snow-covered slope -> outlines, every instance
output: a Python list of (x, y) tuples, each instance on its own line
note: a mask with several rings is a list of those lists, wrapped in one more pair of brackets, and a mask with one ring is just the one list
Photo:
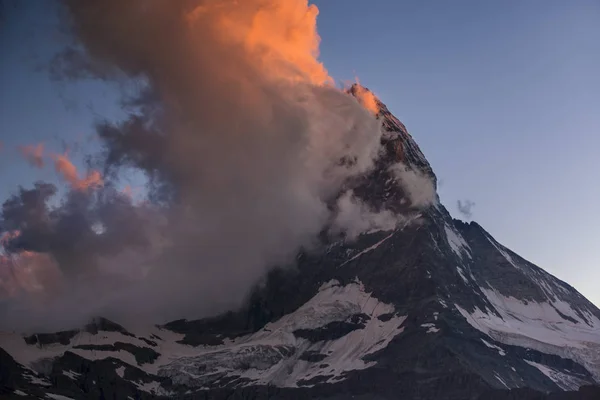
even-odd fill
[[(344, 380), (347, 372), (372, 367), (376, 363), (365, 359), (370, 355), (385, 348), (393, 338), (403, 331), (402, 324), (406, 317), (397, 315), (393, 305), (382, 303), (365, 290), (359, 280), (342, 286), (338, 281), (332, 280), (322, 285), (315, 296), (298, 309), (252, 334), (225, 340), (220, 344), (210, 344), (196, 347), (181, 343), (185, 335), (172, 332), (165, 327), (149, 327), (136, 330), (126, 330), (107, 321), (100, 321), (104, 325), (111, 324), (110, 331), (89, 329), (64, 335), (57, 341), (38, 335), (26, 339), (14, 333), (0, 333), (0, 347), (7, 351), (17, 362), (31, 370), (31, 385), (50, 386), (48, 381), (37, 376), (46, 373), (48, 360), (58, 359), (68, 351), (86, 360), (114, 359), (121, 361), (115, 371), (122, 379), (127, 366), (139, 369), (158, 378), (155, 382), (130, 381), (141, 390), (156, 394), (171, 395), (170, 391), (160, 387), (161, 378), (168, 378), (173, 384), (195, 389), (206, 389), (238, 383), (243, 386), (256, 385), (272, 385), (286, 387), (313, 386), (317, 383), (332, 383)], [(81, 373), (64, 369), (62, 374), (75, 381), (80, 377)]]
[[(576, 290), (513, 253), (493, 239), (489, 234), (476, 224), (467, 225), (459, 222), (456, 226), (464, 233), (467, 240), (461, 239), (471, 247), (478, 250), (473, 254), (477, 259), (464, 261), (457, 268), (458, 272), (468, 271), (469, 279), (465, 279), (466, 285), (477, 292), (477, 302), (466, 303), (466, 309), (457, 301), (454, 306), (470, 325), (500, 343), (535, 350), (545, 354), (550, 354), (574, 361), (585, 368), (596, 382), (600, 381), (600, 314), (597, 308), (579, 294)], [(574, 376), (571, 383), (555, 382), (562, 388), (577, 388), (581, 383), (578, 376)], [(552, 369), (551, 365), (539, 369), (544, 372)], [(539, 363), (528, 361), (530, 365), (540, 367)], [(490, 258), (494, 263), (489, 266)]]
[(472, 326), (501, 343), (531, 348), (546, 353), (558, 355), (565, 358), (571, 358), (588, 368), (596, 379), (600, 379), (600, 321), (594, 315), (588, 315), (588, 321), (581, 320), (567, 303), (550, 301), (541, 303), (519, 300), (513, 297), (506, 297), (493, 290), (487, 289), (482, 290), (487, 299), (493, 306), (496, 312), (489, 311), (483, 311), (477, 308), (471, 313), (467, 312), (458, 305), (456, 307)]
[(13, 332), (0, 333), (0, 396), (47, 398), (62, 396), (75, 399), (102, 398), (136, 398), (319, 399), (473, 399), (482, 398), (542, 399), (540, 392), (571, 390), (600, 382), (600, 311), (577, 291), (501, 245), (478, 224), (456, 221), (437, 200), (416, 212), (405, 189), (395, 183), (394, 168), (400, 165), (413, 176), (437, 184), (431, 167), (404, 126), (380, 103), (379, 117), (386, 132), (381, 139), (385, 149), (374, 170), (345, 187), (373, 210), (387, 210), (404, 216), (405, 223), (390, 231), (372, 231), (353, 240), (326, 242), (320, 252), (299, 255), (296, 267), (273, 270), (242, 309), (213, 318), (197, 321), (174, 321), (163, 326), (135, 327), (98, 319), (84, 328), (71, 331), (24, 336)]

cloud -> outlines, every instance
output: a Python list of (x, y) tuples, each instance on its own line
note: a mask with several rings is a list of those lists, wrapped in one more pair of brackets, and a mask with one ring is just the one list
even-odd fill
[(38, 168), (43, 168), (45, 164), (44, 157), (44, 145), (42, 143), (35, 145), (31, 145), (19, 146), (18, 149), (21, 154), (29, 163), (31, 165)]
[(85, 191), (91, 188), (96, 188), (103, 185), (103, 179), (99, 172), (94, 170), (88, 172), (84, 178), (79, 178), (79, 174), (76, 167), (69, 159), (66, 154), (62, 155), (57, 155), (56, 154), (52, 155), (56, 172), (65, 180), (70, 184), (73, 189), (81, 191)]
[[(143, 89), (126, 103), (132, 109), (126, 121), (98, 123), (97, 133), (103, 147), (97, 166), (83, 179), (66, 156), (54, 156), (55, 168), (72, 188), (62, 202), (50, 201), (57, 189), (44, 183), (18, 193), (5, 203), (0, 222), (2, 229), (19, 230), (22, 234), (6, 245), (11, 257), (26, 252), (47, 255), (59, 271), (61, 285), (55, 285), (44, 314), (27, 301), (17, 302), (1, 321), (30, 329), (100, 315), (115, 319), (157, 323), (179, 318), (195, 318), (219, 313), (240, 306), (251, 289), (272, 266), (293, 264), (298, 251), (316, 246), (320, 232), (334, 220), (338, 231), (353, 237), (366, 230), (392, 228), (400, 218), (386, 211), (375, 213), (349, 193), (337, 199), (345, 183), (370, 171), (381, 152), (381, 125), (365, 105), (335, 86), (318, 57), (319, 37), (316, 30), (317, 8), (304, 0), (195, 0), (179, 1), (63, 0), (73, 34), (79, 43), (58, 57), (53, 72), (65, 79), (91, 78), (137, 82)], [(134, 168), (148, 177), (148, 201), (133, 205), (129, 196), (114, 189), (116, 177), (123, 168)], [(422, 206), (432, 199), (430, 181), (412, 170), (398, 171), (399, 182), (408, 187), (414, 206)]]
[(336, 204), (337, 210), (333, 224), (332, 222), (331, 234), (341, 233), (345, 234), (346, 238), (351, 240), (363, 233), (384, 230), (384, 231), (393, 230), (409, 220), (406, 216), (395, 214), (389, 210), (375, 211), (353, 194), (352, 190), (345, 192), (338, 200)]
[(472, 210), (473, 208), (476, 204), (470, 200), (465, 200), (464, 202), (458, 199), (457, 204), (457, 208), (459, 212), (463, 217), (467, 219), (471, 219), (472, 217)]
[(437, 198), (435, 187), (435, 185), (431, 177), (420, 171), (413, 169), (402, 163), (396, 163), (389, 168), (398, 183), (405, 191), (412, 207), (417, 208), (425, 208), (435, 203)]
[(353, 95), (357, 98), (361, 105), (374, 115), (377, 115), (380, 111), (380, 106), (376, 97), (374, 93), (366, 88), (360, 85), (356, 78), (357, 84), (353, 85), (350, 90), (352, 91)]
[(9, 231), (11, 230), (3, 232), (0, 236), (0, 246), (4, 247), (4, 246), (17, 238), (22, 234), (19, 230)]

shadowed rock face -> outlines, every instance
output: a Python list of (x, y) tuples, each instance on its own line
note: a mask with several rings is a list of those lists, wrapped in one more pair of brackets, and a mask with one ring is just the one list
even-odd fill
[[(43, 375), (26, 370), (12, 358), (20, 358), (8, 348), (0, 352), (0, 394), (21, 398), (14, 390), (34, 395), (47, 391), (77, 399), (112, 398), (269, 399), (524, 399), (600, 399), (600, 389), (592, 386), (600, 381), (600, 311), (571, 287), (497, 243), (479, 224), (454, 220), (440, 203), (416, 211), (406, 200), (407, 194), (391, 179), (390, 166), (399, 162), (436, 182), (435, 174), (412, 137), (381, 102), (378, 116), (387, 132), (382, 138), (385, 151), (372, 172), (347, 184), (371, 209), (421, 215), (417, 221), (392, 231), (367, 233), (350, 242), (325, 239), (321, 251), (299, 254), (296, 267), (271, 270), (263, 286), (257, 288), (243, 309), (213, 318), (196, 321), (178, 320), (147, 332), (130, 332), (120, 325), (99, 319), (84, 329), (86, 343), (82, 343), (80, 330), (23, 338), (29, 349), (63, 345), (65, 351), (52, 357)], [(109, 343), (99, 341), (108, 332), (115, 338)], [(168, 353), (172, 347), (178, 349), (177, 355)], [(33, 376), (46, 384), (35, 383)]]

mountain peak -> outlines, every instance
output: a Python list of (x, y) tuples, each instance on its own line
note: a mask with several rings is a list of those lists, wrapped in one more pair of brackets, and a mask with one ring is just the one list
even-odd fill
[[(3, 368), (0, 378), (0, 393), (42, 396), (46, 393), (73, 398), (257, 398), (340, 399), (358, 397), (369, 399), (543, 399), (546, 392), (561, 392), (552, 399), (571, 398), (568, 391), (598, 394), (595, 388), (584, 387), (600, 383), (600, 311), (573, 288), (507, 249), (476, 223), (453, 219), (440, 202), (421, 203), (412, 191), (427, 188), (435, 195), (436, 178), (428, 162), (408, 131), (376, 97), (377, 115), (385, 132), (381, 139), (384, 149), (371, 172), (351, 182), (345, 187), (376, 211), (387, 210), (406, 217), (404, 224), (359, 235), (355, 240), (341, 239), (315, 251), (300, 254), (294, 267), (273, 269), (240, 310), (201, 320), (177, 320), (162, 326), (128, 328), (100, 318), (81, 330), (23, 337), (14, 333), (0, 334), (0, 358)], [(369, 90), (354, 84), (348, 92), (358, 98)], [(408, 184), (396, 185), (396, 179), (409, 179)]]

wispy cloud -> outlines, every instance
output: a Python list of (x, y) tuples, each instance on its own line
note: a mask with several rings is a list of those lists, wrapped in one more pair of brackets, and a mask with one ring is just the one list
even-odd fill
[(463, 200), (465, 201), (458, 200), (457, 203), (457, 208), (459, 212), (463, 217), (467, 219), (471, 219), (472, 217), (472, 211), (476, 204), (473, 201), (469, 200)]
[(27, 145), (19, 146), (18, 149), (22, 156), (27, 160), (29, 164), (37, 168), (43, 168), (45, 164), (44, 157), (44, 145), (42, 143), (35, 145)]

